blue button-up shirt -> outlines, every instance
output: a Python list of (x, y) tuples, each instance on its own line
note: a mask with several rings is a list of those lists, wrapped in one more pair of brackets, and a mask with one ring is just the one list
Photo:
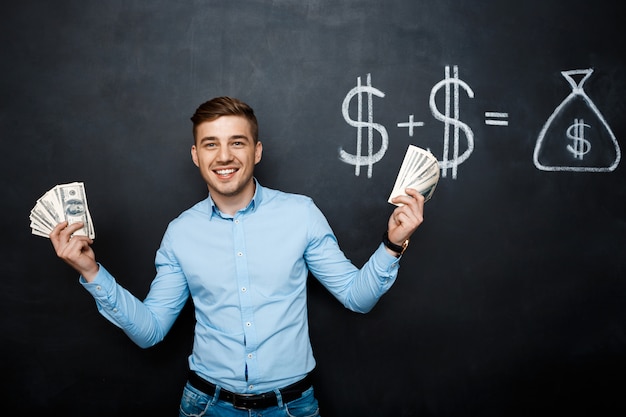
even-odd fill
[(314, 368), (315, 363), (310, 342), (307, 318), (306, 283), (309, 270), (347, 309), (364, 313), (369, 311), (394, 282), (398, 269), (398, 258), (387, 253), (382, 243), (363, 267), (359, 270), (344, 256), (326, 219), (310, 198), (266, 188), (257, 183), (255, 194), (249, 205), (232, 216), (221, 213), (209, 197), (184, 212), (169, 224), (155, 259), (157, 274), (143, 303), (121, 287), (102, 265), (94, 281), (88, 283), (81, 277), (82, 284), (94, 297), (101, 314), (124, 331), (139, 346), (148, 347), (162, 341), (191, 294), (194, 303), (196, 323), (193, 350), (189, 358), (189, 367), (206, 379), (231, 391), (242, 393), (257, 393), (288, 385), (302, 378)]

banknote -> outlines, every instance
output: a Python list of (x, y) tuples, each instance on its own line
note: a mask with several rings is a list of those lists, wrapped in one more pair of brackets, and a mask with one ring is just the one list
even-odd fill
[(48, 237), (53, 228), (59, 223), (66, 220), (70, 224), (78, 222), (83, 222), (83, 227), (73, 234), (88, 236), (93, 239), (95, 238), (95, 231), (90, 213), (88, 208), (85, 187), (83, 182), (73, 182), (71, 183), (57, 185), (48, 191), (38, 199), (30, 214), (30, 225), (32, 234), (37, 236)]
[(413, 145), (409, 145), (402, 163), (388, 202), (397, 205), (402, 204), (392, 203), (392, 199), (399, 195), (405, 195), (406, 188), (412, 188), (417, 190), (425, 197), (425, 201), (430, 200), (434, 192), (440, 176), (439, 162), (434, 155), (426, 150)]

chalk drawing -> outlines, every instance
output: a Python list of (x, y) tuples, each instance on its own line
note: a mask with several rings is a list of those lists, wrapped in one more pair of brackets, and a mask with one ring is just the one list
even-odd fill
[[(584, 82), (591, 76), (593, 69), (562, 71), (561, 73), (573, 90), (556, 108), (547, 120), (539, 134), (534, 151), (533, 160), (536, 167), (541, 170), (548, 171), (606, 172), (615, 170), (619, 163), (621, 156), (620, 147), (610, 127), (599, 110), (583, 89)], [(581, 78), (577, 83), (576, 78)]]
[[(458, 66), (453, 66), (453, 74), (451, 78), (450, 73), (450, 66), (445, 66), (445, 78), (433, 86), (430, 94), (429, 105), (433, 116), (438, 120), (444, 122), (444, 138), (442, 159), (439, 164), (442, 171), (441, 176), (446, 178), (448, 169), (452, 169), (452, 178), (456, 180), (458, 173), (458, 165), (467, 160), (471, 154), (474, 148), (474, 135), (470, 127), (459, 120), (460, 111), (459, 104), (459, 87), (462, 87), (470, 98), (474, 98), (474, 92), (468, 84), (459, 79)], [(442, 113), (438, 110), (435, 99), (438, 92), (441, 88), (445, 88), (445, 113)], [(463, 153), (460, 153), (460, 133), (461, 129), (465, 135), (467, 141), (467, 145)], [(450, 160), (450, 134), (451, 126), (453, 126), (453, 150), (452, 157)], [(451, 90), (453, 99), (451, 104)], [(453, 113), (451, 118), (451, 109)]]
[(412, 113), (409, 117), (409, 118), (408, 122), (401, 122), (397, 123), (397, 127), (401, 128), (404, 127), (408, 128), (408, 133), (409, 137), (413, 137), (414, 131), (414, 127), (419, 127), (424, 126), (424, 122), (415, 122), (414, 120), (414, 116)]
[[(382, 97), (386, 97), (384, 93), (376, 88), (372, 87), (371, 80), (371, 74), (368, 73), (365, 87), (361, 85), (361, 77), (357, 77), (357, 85), (348, 92), (343, 101), (342, 106), (342, 113), (345, 120), (349, 125), (357, 128), (356, 149), (356, 154), (351, 154), (340, 148), (339, 153), (339, 158), (344, 162), (355, 166), (355, 176), (359, 176), (361, 166), (367, 165), (367, 177), (371, 179), (373, 172), (373, 164), (381, 160), (387, 150), (388, 144), (388, 134), (386, 128), (380, 124), (373, 122), (373, 96)], [(350, 103), (355, 95), (357, 98), (357, 120), (352, 120), (349, 113)], [(367, 128), (367, 156), (364, 156), (362, 150), (362, 129)], [(374, 129), (381, 135), (380, 149), (374, 153)], [(367, 93), (367, 121), (363, 121), (363, 93)]]
[(508, 118), (508, 113), (502, 112), (498, 112), (487, 111), (485, 114), (485, 124), (492, 126), (508, 126), (508, 120), (504, 120)]
[[(547, 171), (607, 172), (615, 170), (621, 158), (620, 147), (610, 127), (602, 114), (583, 89), (584, 82), (594, 73), (592, 69), (561, 71), (562, 75), (571, 87), (571, 92), (555, 109), (542, 128), (535, 145), (533, 159), (536, 168)], [(458, 178), (458, 167), (470, 157), (474, 149), (474, 134), (470, 126), (460, 120), (460, 93), (463, 89), (471, 100), (475, 95), (469, 84), (459, 78), (458, 65), (444, 67), (444, 78), (432, 87), (429, 98), (429, 107), (433, 117), (444, 124), (442, 157), (438, 161), (442, 179), (446, 178), (450, 170), (452, 179)], [(373, 174), (373, 165), (383, 159), (388, 147), (389, 137), (385, 126), (374, 122), (373, 97), (385, 98), (385, 93), (372, 86), (371, 74), (367, 73), (366, 84), (362, 84), (361, 77), (357, 77), (357, 83), (346, 95), (342, 104), (342, 114), (346, 122), (357, 129), (355, 155), (339, 147), (339, 160), (355, 166), (355, 176), (360, 176), (361, 166), (367, 166), (367, 177), (371, 178)], [(509, 112), (486, 111), (484, 121), (487, 126), (508, 127)], [(408, 128), (408, 137), (413, 137), (416, 127), (424, 126), (424, 122), (416, 121), (414, 114), (409, 114), (408, 121), (396, 123), (397, 128)], [(351, 118), (349, 110), (355, 96), (356, 102), (356, 119)], [(374, 152), (374, 139), (376, 131), (380, 136), (380, 148)], [(367, 152), (362, 149), (365, 140), (363, 130), (366, 129)], [(438, 103), (443, 105), (443, 110), (439, 110)], [(443, 90), (443, 100), (439, 95)], [(462, 143), (462, 133), (466, 139)], [(365, 93), (367, 100), (362, 97)]]

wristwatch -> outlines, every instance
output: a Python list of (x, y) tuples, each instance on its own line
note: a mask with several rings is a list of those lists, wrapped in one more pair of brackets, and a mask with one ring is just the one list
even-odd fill
[(409, 239), (407, 239), (403, 242), (401, 246), (393, 243), (389, 240), (387, 231), (385, 231), (382, 238), (383, 244), (388, 248), (394, 252), (398, 253), (399, 255), (398, 256), (402, 255), (405, 251), (407, 248), (409, 244)]

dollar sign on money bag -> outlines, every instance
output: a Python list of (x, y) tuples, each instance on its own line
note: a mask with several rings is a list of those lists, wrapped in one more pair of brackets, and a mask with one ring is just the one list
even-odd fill
[[(339, 154), (340, 159), (344, 162), (355, 166), (355, 175), (359, 177), (360, 171), (360, 167), (367, 165), (367, 176), (371, 179), (373, 172), (373, 164), (381, 160), (385, 154), (388, 147), (388, 134), (384, 126), (373, 122), (373, 96), (384, 97), (385, 93), (371, 86), (371, 74), (367, 74), (366, 86), (361, 85), (361, 78), (357, 77), (357, 86), (351, 89), (347, 94), (342, 104), (342, 113), (344, 118), (348, 124), (357, 128), (356, 149), (356, 154), (350, 154), (340, 147)], [(349, 113), (350, 103), (355, 95), (357, 98), (357, 120), (351, 120)], [(381, 136), (380, 148), (374, 153), (374, 131), (375, 129)], [(367, 120), (363, 122), (363, 93), (367, 94)], [(367, 129), (367, 154), (363, 155), (362, 147), (363, 143), (363, 128)]]
[(573, 143), (566, 146), (567, 150), (572, 154), (574, 158), (582, 160), (591, 150), (591, 142), (585, 138), (585, 128), (589, 128), (592, 127), (581, 119), (575, 119), (573, 124), (568, 127), (566, 131), (566, 135)]
[[(445, 66), (445, 78), (437, 83), (431, 90), (429, 104), (432, 114), (436, 119), (444, 123), (444, 137), (442, 157), (439, 163), (441, 170), (442, 168), (441, 176), (446, 178), (448, 169), (452, 169), (452, 178), (456, 180), (458, 171), (458, 165), (467, 160), (473, 151), (474, 145), (474, 136), (470, 127), (459, 120), (460, 109), (459, 106), (459, 87), (463, 88), (471, 99), (474, 97), (473, 91), (469, 85), (458, 78), (458, 66), (453, 66), (453, 77), (450, 76), (450, 66)], [(438, 92), (441, 88), (445, 88), (445, 109), (443, 113), (438, 110), (435, 99)], [(461, 130), (464, 133), (467, 143), (465, 150), (461, 154), (460, 135)], [(451, 126), (453, 139), (452, 148), (452, 157), (450, 157), (450, 140)]]
[(618, 166), (621, 155), (619, 145), (610, 127), (599, 110), (583, 89), (584, 82), (592, 75), (593, 69), (563, 71), (561, 73), (572, 89), (571, 93), (558, 105), (541, 130), (536, 143), (533, 156), (534, 164), (538, 169), (546, 171), (567, 171), (600, 172), (612, 171)]

